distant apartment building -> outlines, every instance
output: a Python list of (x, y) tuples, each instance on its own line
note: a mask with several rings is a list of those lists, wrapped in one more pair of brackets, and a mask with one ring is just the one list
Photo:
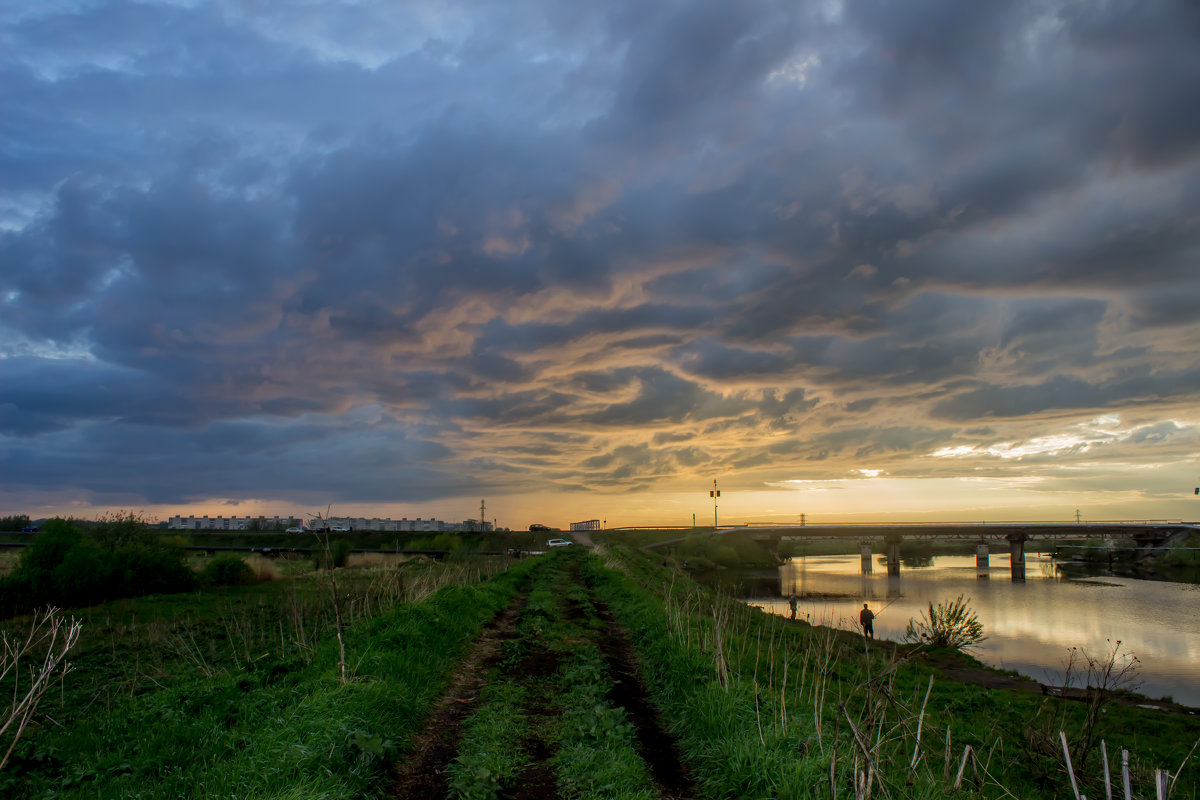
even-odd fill
[(294, 522), (295, 517), (262, 517), (258, 516), (230, 517), (218, 516), (212, 517), (205, 515), (201, 517), (191, 516), (175, 516), (169, 517), (167, 525), (168, 529), (177, 530), (221, 530), (232, 531), (248, 529), (252, 521), (261, 519), (267, 528), (286, 527)]
[[(411, 519), (331, 517), (324, 520), (325, 527), (332, 529), (344, 529), (358, 531), (425, 532), (460, 531), (491, 531), (495, 528), (491, 522), (484, 522), (481, 527), (479, 520), (470, 520), (460, 523), (450, 523), (435, 519)], [(252, 520), (262, 519), (266, 528), (287, 527), (300, 517), (266, 517), (252, 516), (238, 517), (208, 516), (173, 516), (168, 519), (168, 528), (174, 530), (234, 531), (249, 529)], [(317, 520), (311, 520), (304, 526), (311, 529), (319, 524)]]
[[(431, 518), (427, 519), (419, 518), (414, 519), (402, 518), (398, 520), (387, 518), (366, 518), (332, 517), (326, 520), (326, 526), (332, 528), (344, 528), (357, 531), (361, 530), (378, 531), (409, 532), (476, 531), (481, 530), (479, 520), (469, 520), (459, 523), (447, 522)], [(483, 523), (482, 531), (492, 531), (494, 527), (492, 523)], [(314, 522), (309, 522), (310, 528)]]

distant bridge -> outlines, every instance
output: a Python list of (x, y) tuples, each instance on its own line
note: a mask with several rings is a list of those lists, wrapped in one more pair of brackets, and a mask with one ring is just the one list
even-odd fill
[[(739, 535), (774, 549), (783, 541), (859, 541), (864, 573), (871, 571), (872, 544), (882, 541), (887, 557), (888, 574), (898, 576), (900, 563), (899, 546), (903, 540), (948, 540), (976, 542), (977, 562), (982, 569), (988, 562), (990, 541), (1006, 541), (1010, 547), (1013, 581), (1022, 581), (1025, 576), (1024, 548), (1026, 540), (1038, 538), (1128, 539), (1134, 541), (1138, 549), (1148, 551), (1160, 546), (1177, 533), (1200, 532), (1200, 524), (1176, 521), (1145, 520), (1131, 521), (1059, 523), (1047, 522), (842, 524), (782, 526), (743, 526), (719, 528), (709, 535)], [(683, 541), (683, 537), (644, 546), (649, 549), (671, 545)]]

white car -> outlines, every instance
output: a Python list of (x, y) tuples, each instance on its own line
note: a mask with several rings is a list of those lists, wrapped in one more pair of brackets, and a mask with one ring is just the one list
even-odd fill
[(288, 527), (285, 532), (291, 534), (300, 534), (306, 532), (304, 528), (300, 527)]
[(547, 547), (551, 548), (568, 546), (573, 544), (573, 542), (569, 540), (558, 538), (547, 540)]

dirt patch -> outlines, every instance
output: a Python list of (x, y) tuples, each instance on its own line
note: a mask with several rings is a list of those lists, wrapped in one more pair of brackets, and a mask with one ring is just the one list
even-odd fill
[[(503, 795), (504, 800), (558, 800), (557, 783), (550, 763), (553, 753), (545, 740), (536, 735), (526, 738), (523, 742), (523, 747), (529, 763), (517, 778), (509, 794)], [(544, 696), (530, 696), (526, 701), (522, 710), (530, 720), (532, 729), (541, 729), (540, 721), (554, 717), (558, 711)]]
[(516, 674), (525, 678), (547, 678), (555, 674), (560, 668), (564, 659), (563, 655), (540, 645), (535, 645), (529, 652), (520, 659), (516, 666)]
[[(550, 762), (553, 754), (545, 741), (538, 736), (531, 736), (523, 741), (524, 750), (529, 762), (517, 778), (509, 794), (502, 795), (507, 800), (558, 800), (556, 780)], [(528, 705), (524, 710), (531, 717), (539, 716), (547, 717), (552, 715), (549, 709), (542, 703)]]
[(480, 690), (490, 669), (500, 659), (502, 643), (516, 636), (516, 622), (527, 598), (523, 594), (505, 611), (501, 613), (473, 644), (467, 656), (451, 678), (450, 687), (435, 707), (423, 731), (412, 739), (413, 751), (407, 760), (396, 768), (392, 796), (400, 800), (439, 800), (447, 795), (445, 770), (456, 756), (461, 738), (463, 723), (476, 711)]

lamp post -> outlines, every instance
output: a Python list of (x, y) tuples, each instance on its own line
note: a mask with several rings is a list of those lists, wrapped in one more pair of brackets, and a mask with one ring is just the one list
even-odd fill
[(718, 527), (718, 500), (720, 497), (720, 492), (717, 488), (717, 480), (714, 478), (713, 485), (713, 489), (710, 493), (710, 497), (713, 499), (714, 505), (714, 529)]

